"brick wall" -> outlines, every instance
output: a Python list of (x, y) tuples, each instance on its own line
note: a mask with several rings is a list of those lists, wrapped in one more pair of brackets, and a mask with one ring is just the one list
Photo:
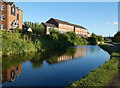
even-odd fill
[[(15, 4), (11, 5), (7, 4), (8, 3), (1, 2), (3, 6), (4, 4), (5, 8), (4, 10), (1, 10), (1, 5), (0, 8), (0, 12), (3, 12), (0, 14), (0, 18), (1, 20), (1, 15), (4, 15), (5, 16), (5, 20), (2, 20), (0, 25), (3, 24), (5, 25), (5, 29), (9, 30), (10, 28), (11, 30), (11, 25), (13, 21), (19, 22), (17, 23), (19, 24), (18, 28), (22, 29), (22, 21), (23, 15), (22, 17), (23, 12), (17, 8), (15, 8), (15, 15), (13, 15), (11, 14), (11, 10), (12, 8), (11, 7)], [(19, 13), (19, 19), (18, 21), (17, 17)]]

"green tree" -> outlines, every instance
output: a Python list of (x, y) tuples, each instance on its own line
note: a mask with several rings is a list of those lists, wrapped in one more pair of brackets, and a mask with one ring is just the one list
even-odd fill
[(45, 36), (45, 30), (43, 25), (41, 23), (38, 27), (34, 27), (33, 29), (33, 33), (37, 35)]
[(92, 36), (88, 38), (89, 43), (93, 45), (97, 43), (96, 42), (99, 40), (95, 37)]
[(120, 31), (118, 31), (114, 36), (113, 41), (115, 42), (119, 42), (120, 44)]
[(63, 34), (59, 34), (59, 39), (60, 41), (64, 41), (69, 42), (71, 40), (69, 35), (65, 33)]
[(29, 25), (27, 21), (25, 21), (24, 24), (24, 26), (28, 27)]
[(75, 32), (73, 32), (71, 31), (66, 33), (70, 36), (72, 42), (73, 41), (75, 40), (77, 36)]
[(102, 36), (98, 36), (97, 35), (98, 41), (104, 41), (104, 40)]

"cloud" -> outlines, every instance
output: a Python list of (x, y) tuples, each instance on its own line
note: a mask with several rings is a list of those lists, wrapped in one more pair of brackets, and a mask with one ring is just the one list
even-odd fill
[(106, 24), (118, 25), (118, 22), (109, 22)]

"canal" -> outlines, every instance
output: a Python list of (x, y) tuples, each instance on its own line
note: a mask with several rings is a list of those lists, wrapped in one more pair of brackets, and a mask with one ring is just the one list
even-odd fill
[(26, 55), (17, 56), (5, 57), (3, 58), (2, 69), (2, 78), (3, 86), (67, 86), (76, 81), (84, 77), (91, 72), (91, 70), (98, 68), (100, 66), (110, 59), (110, 55), (99, 47), (100, 46), (94, 46), (88, 45), (86, 46), (78, 46), (72, 47), (66, 50), (60, 51), (53, 51), (42, 53), (33, 53)]

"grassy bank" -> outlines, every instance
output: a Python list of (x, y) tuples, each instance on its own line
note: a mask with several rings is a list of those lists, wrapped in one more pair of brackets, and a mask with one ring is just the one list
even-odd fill
[(103, 44), (101, 45), (100, 46), (100, 47), (107, 51), (111, 54), (111, 57), (109, 61), (107, 61), (102, 65), (98, 68), (94, 70), (90, 71), (92, 72), (90, 73), (85, 77), (80, 80), (75, 82), (71, 84), (68, 88), (72, 88), (79, 87), (81, 86), (82, 87), (86, 86), (84, 87), (97, 86), (106, 86), (110, 83), (113, 78), (118, 72), (119, 71), (118, 66), (118, 60), (120, 60), (119, 56), (120, 52), (119, 54), (118, 50), (114, 50), (116, 49), (108, 45)]
[(74, 32), (63, 33), (63, 34), (58, 32), (54, 32), (48, 36), (44, 36), (40, 37), (40, 35), (38, 38), (38, 34), (37, 36), (36, 34), (34, 38), (33, 35), (21, 33), (17, 32), (13, 33), (5, 31), (1, 31), (2, 39), (2, 48), (1, 52), (2, 52), (1, 54), (5, 56), (16, 54), (30, 53), (33, 52), (44, 52), (52, 50), (56, 50), (65, 49), (71, 46), (78, 45), (84, 45), (89, 43), (83, 38), (78, 37)]
[(112, 56), (120, 56), (120, 50), (116, 49), (118, 48), (112, 44), (108, 45), (110, 44), (100, 44), (99, 46), (106, 51)]

